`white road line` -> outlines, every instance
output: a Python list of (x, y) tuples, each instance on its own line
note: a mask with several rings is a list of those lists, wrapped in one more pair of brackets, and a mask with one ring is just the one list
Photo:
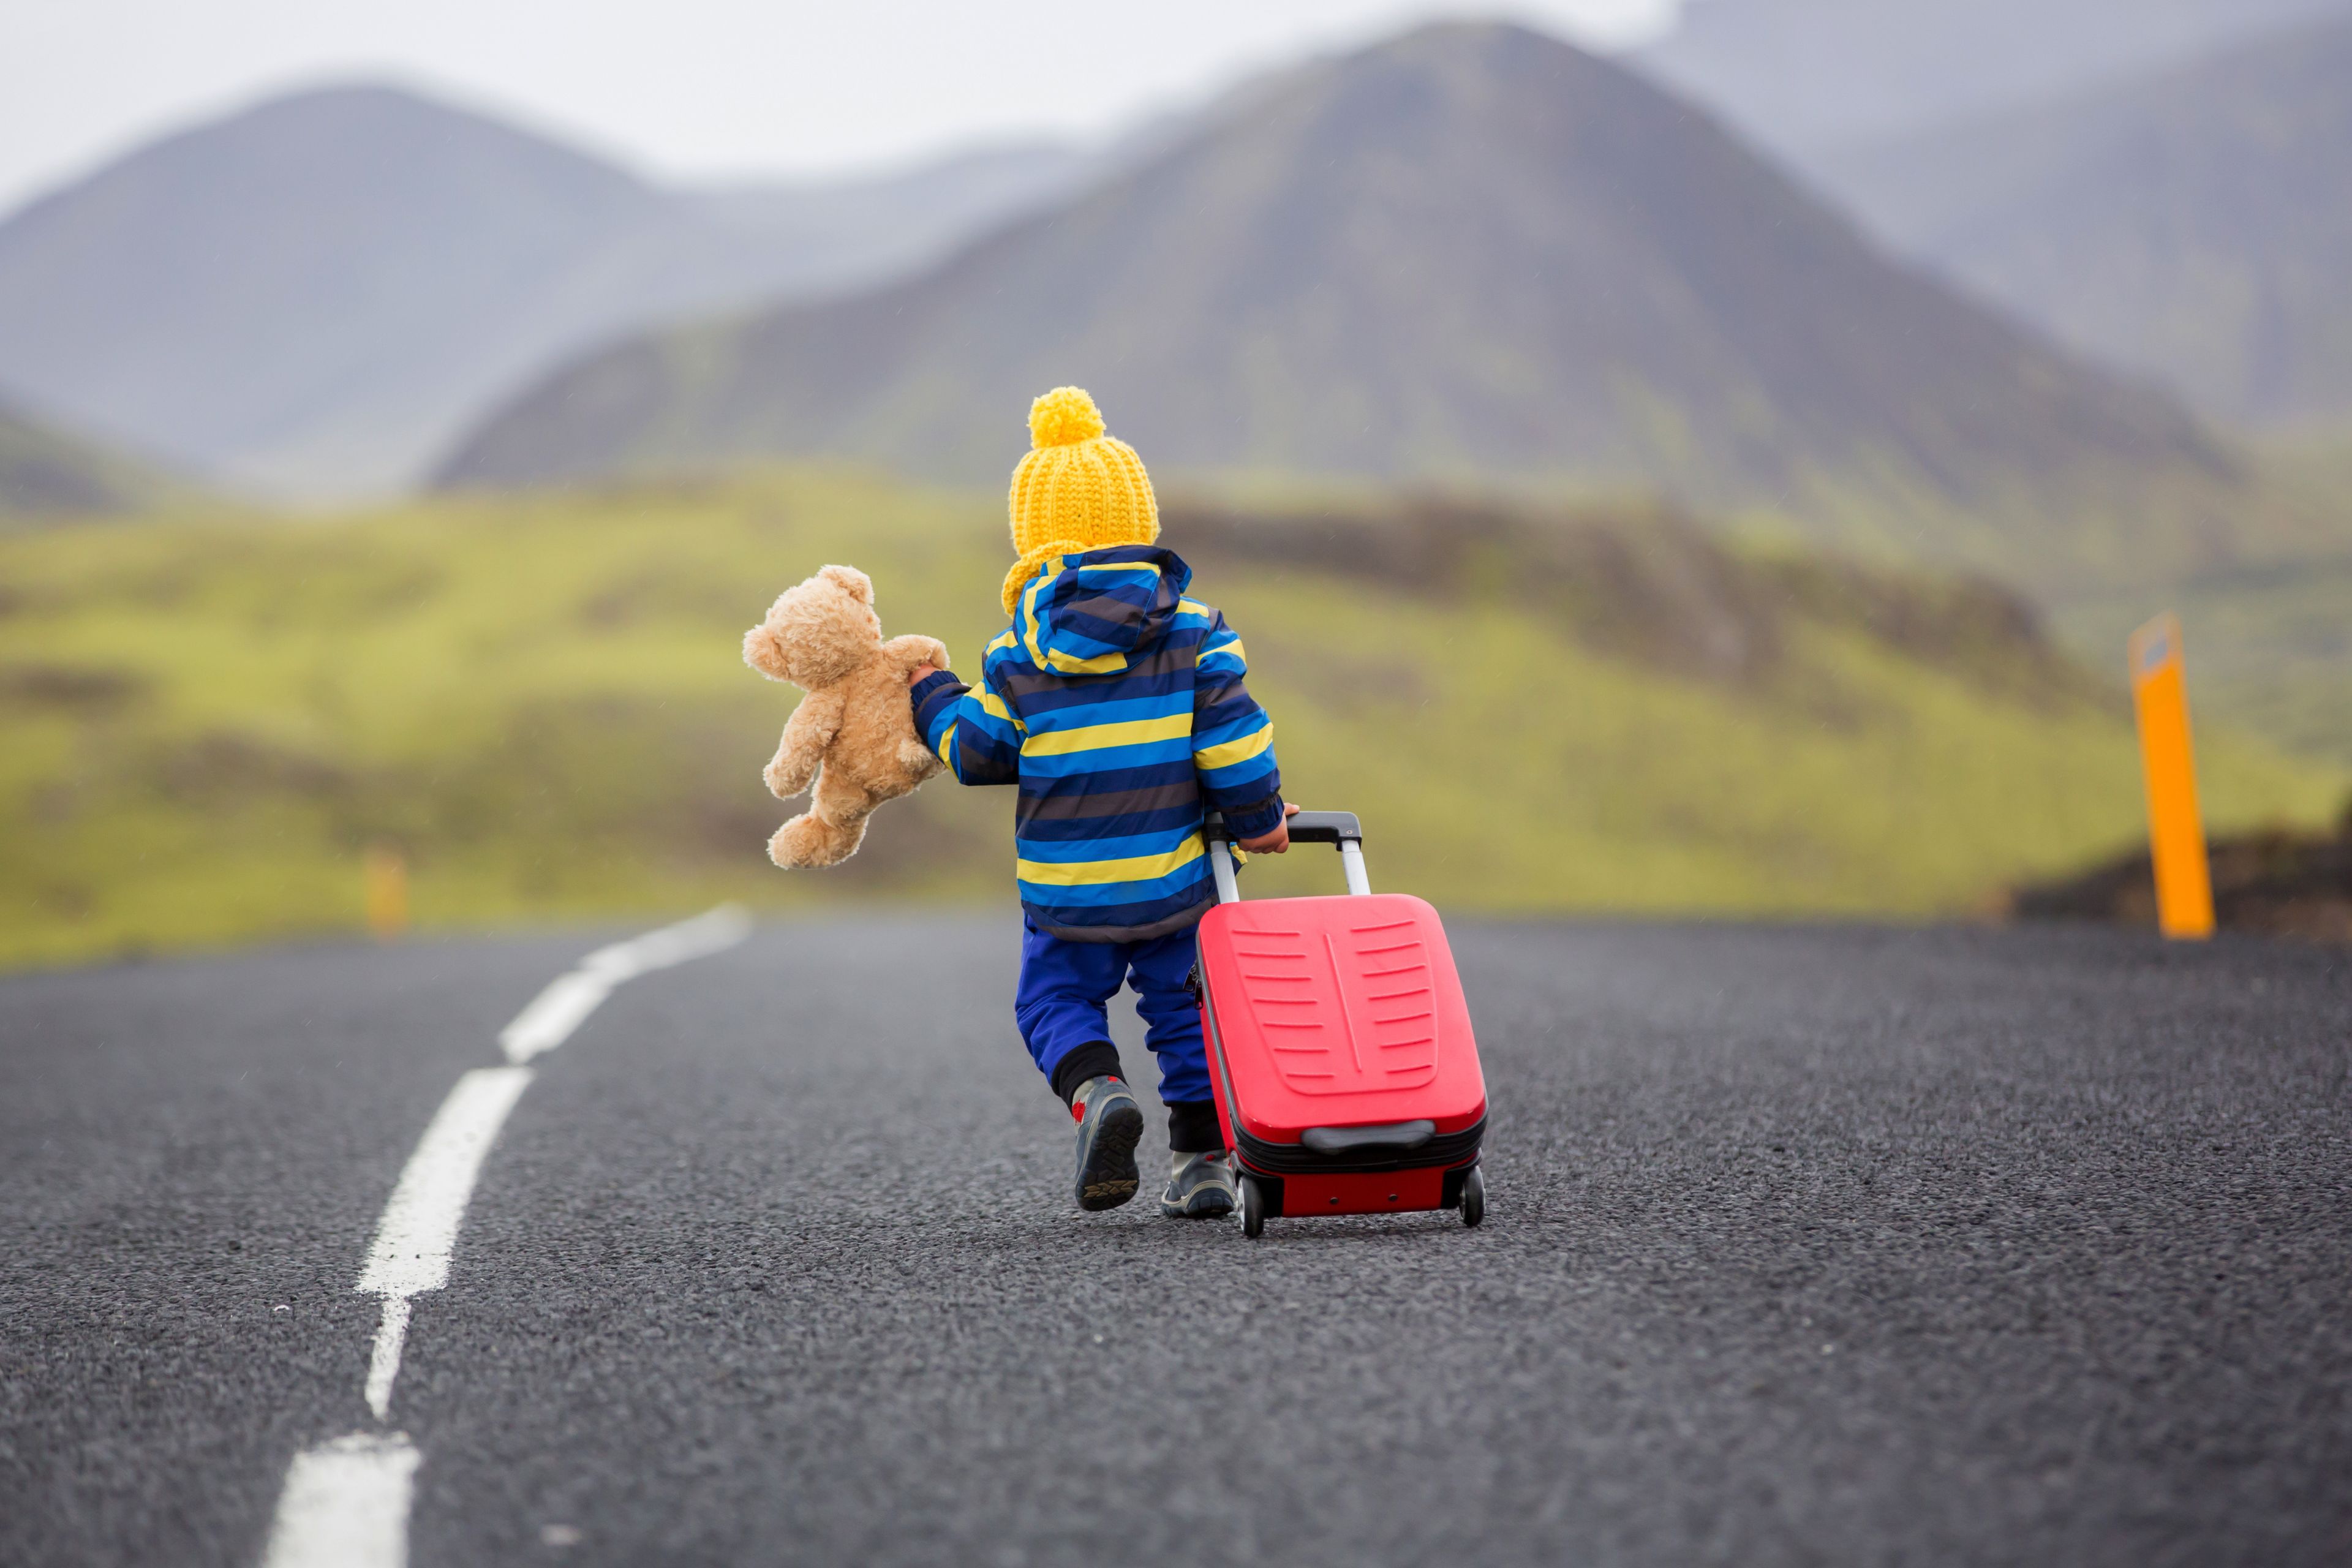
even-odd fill
[(363, 1391), (367, 1405), (379, 1422), (387, 1419), (393, 1385), (397, 1376), (411, 1310), (408, 1298), (390, 1296), (383, 1300)]
[(562, 1045), (617, 984), (649, 972), (678, 964), (734, 945), (749, 931), (748, 917), (738, 907), (722, 906), (701, 916), (597, 951), (548, 985), (502, 1032), (499, 1040), (509, 1062), (519, 1067)]
[(383, 1308), (365, 1387), (367, 1401), (379, 1422), (386, 1418), (405, 1334), (411, 1296), (444, 1288), (457, 1234), (482, 1163), (503, 1123), (532, 1076), (529, 1068), (477, 1068), (463, 1075), (443, 1103), (405, 1166), (379, 1224), (374, 1242), (356, 1289), (383, 1298)]
[(612, 984), (603, 976), (582, 968), (564, 973), (550, 984), (499, 1036), (499, 1043), (510, 1062), (520, 1066), (561, 1045), (609, 994)]
[(268, 1568), (404, 1568), (411, 1486), (420, 1456), (404, 1434), (346, 1436), (299, 1455), (289, 1468), (264, 1562)]
[[(471, 1069), (454, 1085), (403, 1171), (382, 1216), (355, 1290), (382, 1298), (382, 1311), (362, 1391), (378, 1422), (388, 1419), (415, 1295), (445, 1288), (451, 1258), (482, 1163), (533, 1074), (524, 1064), (562, 1045), (620, 983), (733, 946), (751, 928), (742, 910), (727, 905), (698, 917), (597, 950), (547, 986), (498, 1037), (510, 1066)], [(404, 1434), (342, 1436), (298, 1455), (289, 1470), (268, 1550), (265, 1568), (404, 1568), (411, 1479), (421, 1457)]]
[(444, 1101), (404, 1168), (379, 1223), (374, 1242), (355, 1289), (362, 1294), (405, 1297), (440, 1289), (446, 1284), (451, 1251), (482, 1162), (507, 1117), (533, 1075), (529, 1068), (507, 1067), (472, 1069), (462, 1076)]

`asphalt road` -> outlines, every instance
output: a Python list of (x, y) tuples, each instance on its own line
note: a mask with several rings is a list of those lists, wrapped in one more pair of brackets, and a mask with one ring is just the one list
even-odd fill
[[(1011, 1035), (1011, 925), (846, 922), (764, 928), (740, 948), (626, 984), (538, 1069), (480, 1171), (446, 1289), (418, 1296), (390, 1419), (422, 1452), (409, 1518), (410, 1563), (2344, 1563), (2352, 1542), (2352, 958), (2251, 941), (2183, 951), (2102, 932), (1456, 926), (1493, 1098), (1486, 1227), (1439, 1215), (1274, 1223), (1255, 1245), (1232, 1223), (1170, 1223), (1150, 1204), (1081, 1217), (1066, 1198), (1066, 1125)], [(373, 1421), (361, 1399), (377, 1305), (353, 1286), (392, 1184), (457, 1074), (498, 1062), (498, 1029), (594, 941), (573, 938), (288, 952), (0, 981), (0, 1563), (259, 1563), (292, 1457)]]

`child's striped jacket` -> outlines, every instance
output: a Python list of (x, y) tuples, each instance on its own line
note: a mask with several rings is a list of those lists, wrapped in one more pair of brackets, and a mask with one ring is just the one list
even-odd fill
[(1222, 810), (1234, 837), (1256, 837), (1281, 821), (1280, 783), (1268, 717), (1246, 691), (1243, 644), (1213, 607), (1183, 596), (1191, 569), (1170, 550), (1124, 545), (1050, 559), (1023, 590), (1012, 626), (988, 645), (976, 689), (941, 671), (912, 689), (916, 729), (963, 784), (1019, 784), (1015, 832), (1019, 889), (1028, 919), (1039, 928), (1073, 940), (1131, 942), (1181, 929), (1195, 921), (1214, 897), (1200, 833), (1205, 805)]

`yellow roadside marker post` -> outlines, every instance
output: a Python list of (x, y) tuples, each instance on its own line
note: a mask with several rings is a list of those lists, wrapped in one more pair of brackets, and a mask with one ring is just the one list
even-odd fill
[(407, 866), (399, 850), (386, 846), (374, 846), (366, 850), (362, 866), (366, 920), (370, 930), (378, 941), (391, 942), (404, 934), (409, 923)]
[(2168, 612), (2142, 626), (2129, 639), (2127, 654), (2142, 756), (2159, 928), (2168, 939), (2202, 940), (2212, 935), (2214, 920), (2207, 851), (2198, 797), (2183, 667), (2181, 628), (2177, 616)]

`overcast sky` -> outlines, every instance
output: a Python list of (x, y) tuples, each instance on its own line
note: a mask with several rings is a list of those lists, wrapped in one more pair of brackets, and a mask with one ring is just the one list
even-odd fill
[(155, 134), (293, 86), (352, 77), (397, 79), (580, 140), (659, 175), (702, 177), (856, 168), (907, 159), (949, 144), (1041, 132), (1091, 132), (1203, 94), (1243, 73), (1442, 15), (1516, 15), (1599, 47), (1618, 47), (1666, 26), (1676, 0), (0, 0), (0, 211)]

